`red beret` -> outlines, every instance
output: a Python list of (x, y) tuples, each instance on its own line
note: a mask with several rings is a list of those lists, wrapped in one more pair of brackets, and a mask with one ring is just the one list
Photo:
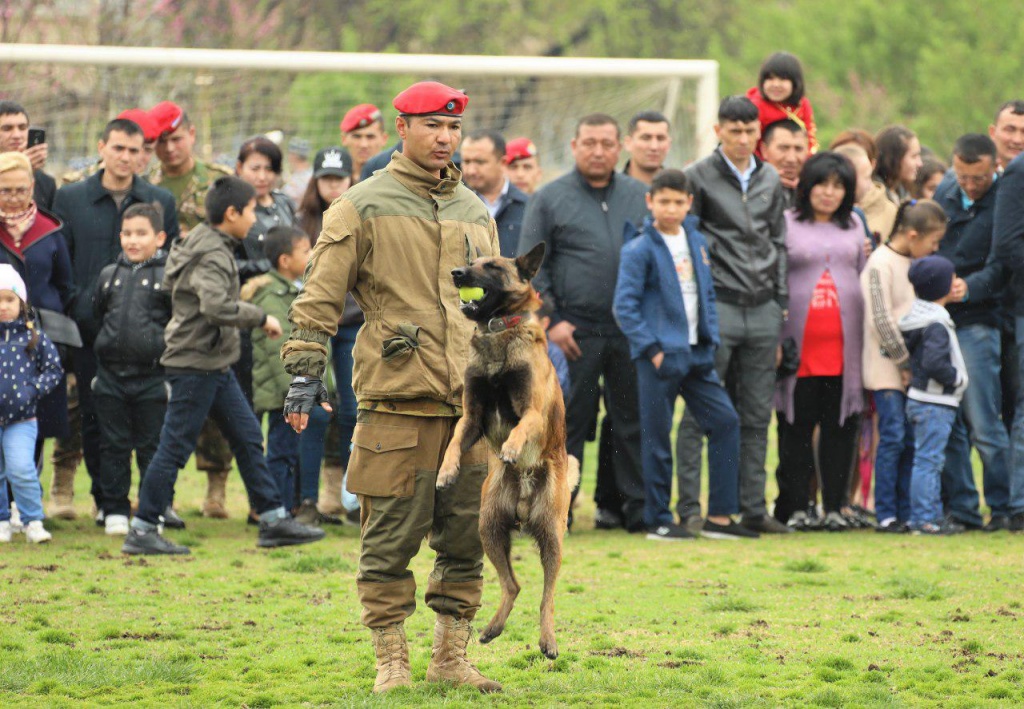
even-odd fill
[(440, 83), (427, 81), (416, 83), (397, 95), (393, 101), (394, 108), (402, 115), (440, 115), (461, 116), (468, 102), (468, 97), (462, 92)]
[(345, 133), (364, 128), (377, 121), (381, 120), (382, 114), (379, 108), (371, 104), (360, 104), (349, 110), (345, 115), (340, 124), (340, 130)]
[(180, 126), (184, 116), (184, 111), (175, 103), (168, 101), (163, 101), (150, 109), (149, 113), (158, 126), (160, 135), (172, 132)]
[(129, 120), (135, 123), (142, 129), (145, 142), (151, 142), (157, 140), (160, 135), (160, 131), (152, 116), (145, 110), (137, 108), (133, 108), (124, 111), (116, 118)]
[(536, 147), (530, 139), (523, 137), (509, 141), (506, 145), (504, 162), (509, 165), (517, 160), (536, 156), (537, 152)]

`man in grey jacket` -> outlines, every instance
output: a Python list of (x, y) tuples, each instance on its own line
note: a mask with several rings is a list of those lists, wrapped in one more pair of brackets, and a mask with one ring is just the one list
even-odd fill
[(525, 253), (542, 240), (547, 246), (547, 260), (533, 281), (544, 301), (554, 307), (548, 338), (562, 349), (569, 361), (571, 386), (566, 415), (568, 452), (582, 460), (584, 441), (594, 422), (600, 397), (599, 380), (603, 377), (606, 415), (611, 417), (615, 455), (614, 474), (622, 509), (599, 509), (599, 514), (621, 515), (622, 524), (630, 531), (642, 531), (644, 495), (640, 461), (640, 434), (635, 370), (626, 341), (611, 312), (624, 233), (638, 228), (647, 214), (644, 183), (614, 171), (621, 151), (619, 125), (607, 114), (591, 114), (579, 120), (572, 144), (575, 169), (541, 189), (528, 202), (518, 252)]
[[(740, 507), (744, 526), (761, 533), (784, 533), (791, 531), (767, 514), (765, 498), (765, 458), (775, 380), (775, 364), (780, 328), (788, 306), (783, 189), (777, 171), (752, 154), (760, 136), (758, 109), (747, 97), (731, 96), (722, 101), (715, 130), (721, 145), (709, 156), (685, 170), (695, 190), (691, 212), (700, 219), (700, 228), (708, 240), (720, 325), (721, 345), (716, 354), (716, 368), (732, 397), (741, 421), (740, 486)], [(680, 425), (677, 443), (680, 498), (677, 510), (683, 523), (694, 528), (700, 516), (701, 431), (688, 412)]]

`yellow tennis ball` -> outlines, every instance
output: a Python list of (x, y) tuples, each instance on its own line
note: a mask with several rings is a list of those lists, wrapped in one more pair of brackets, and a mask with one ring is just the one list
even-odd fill
[(484, 289), (477, 287), (460, 287), (459, 290), (460, 299), (464, 302), (469, 302), (478, 301), (484, 298)]

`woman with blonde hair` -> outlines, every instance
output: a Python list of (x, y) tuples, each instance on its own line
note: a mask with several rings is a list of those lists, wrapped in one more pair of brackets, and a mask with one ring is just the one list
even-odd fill
[[(37, 206), (34, 200), (34, 179), (32, 167), (27, 157), (19, 152), (0, 152), (0, 262), (11, 265), (26, 284), (29, 305), (38, 313), (44, 330), (54, 323), (62, 326), (46, 334), (57, 344), (71, 344), (78, 331), (63, 314), (70, 303), (72, 292), (71, 262), (66, 244), (60, 232), (63, 225), (58, 217)], [(61, 383), (39, 400), (37, 410), (38, 426), (37, 461), (45, 438), (67, 438), (69, 434), (66, 380), (62, 377)], [(70, 507), (71, 481), (55, 481), (50, 497), (60, 509), (61, 503), (56, 494), (62, 490), (66, 492), (66, 503)], [(59, 509), (53, 509), (50, 514), (60, 513)]]

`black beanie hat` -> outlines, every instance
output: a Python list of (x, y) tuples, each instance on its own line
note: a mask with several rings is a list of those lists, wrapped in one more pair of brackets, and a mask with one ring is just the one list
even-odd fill
[(950, 292), (952, 280), (955, 273), (955, 268), (952, 262), (944, 257), (935, 255), (931, 255), (914, 261), (911, 265), (909, 271), (909, 279), (918, 298), (931, 302), (941, 299)]

